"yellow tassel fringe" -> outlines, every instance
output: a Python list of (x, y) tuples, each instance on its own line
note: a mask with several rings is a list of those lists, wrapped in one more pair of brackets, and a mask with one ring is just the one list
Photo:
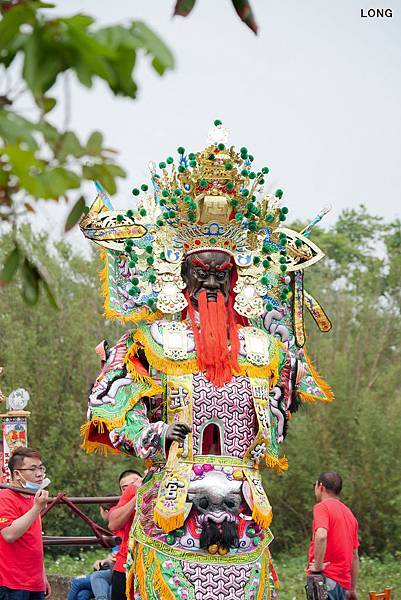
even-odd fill
[(132, 564), (128, 573), (126, 581), (126, 599), (130, 599), (134, 596), (131, 592), (135, 575), (135, 571), (134, 564)]
[(157, 591), (159, 595), (162, 600), (175, 600), (175, 596), (165, 581), (161, 572), (160, 563), (155, 556), (155, 562), (156, 566), (153, 578), (153, 582), (155, 590)]
[(299, 394), (302, 400), (305, 400), (313, 403), (317, 401), (330, 402), (334, 400), (334, 395), (332, 390), (328, 383), (325, 381), (318, 371), (314, 368), (313, 364), (308, 355), (304, 346), (304, 355), (309, 368), (312, 375), (317, 384), (322, 390), (325, 395), (325, 399), (318, 396), (312, 395), (302, 391), (301, 390)]
[(268, 578), (268, 574), (266, 572), (266, 561), (264, 557), (262, 556), (262, 562), (260, 578), (259, 590), (258, 591), (257, 600), (263, 600), (263, 595), (265, 590), (266, 580), (267, 576)]
[(252, 517), (254, 520), (260, 527), (265, 528), (269, 527), (272, 521), (273, 516), (273, 512), (271, 508), (270, 509), (270, 510), (267, 514), (260, 511), (256, 505), (254, 505), (252, 513)]
[(95, 417), (90, 421), (83, 424), (80, 429), (80, 432), (83, 439), (81, 446), (87, 453), (96, 452), (105, 456), (110, 452), (112, 454), (118, 454), (120, 451), (109, 446), (90, 441), (88, 438), (91, 426), (97, 427), (98, 433), (103, 433), (105, 426), (109, 431), (115, 428), (124, 426), (126, 413), (130, 410), (144, 397), (150, 397), (163, 392), (162, 388), (152, 380), (149, 377), (150, 387), (140, 391), (137, 396), (131, 396), (129, 402), (128, 407), (123, 414), (117, 418), (111, 419), (104, 419), (99, 417)]
[[(155, 369), (169, 375), (195, 374), (199, 372), (199, 368), (196, 359), (192, 359), (183, 361), (174, 361), (158, 354), (151, 346), (145, 334), (142, 330), (136, 330), (133, 335), (134, 340), (144, 349), (145, 355), (150, 365)], [(234, 371), (234, 375), (238, 375), (252, 377), (270, 377), (272, 380), (272, 386), (276, 385), (278, 378), (279, 356), (279, 347), (277, 343), (273, 357), (269, 365), (261, 366), (257, 366), (249, 364), (243, 365), (239, 365), (239, 371)], [(134, 344), (128, 352), (135, 354), (139, 345)], [(137, 374), (138, 378), (142, 376)]]
[[(131, 568), (132, 571), (134, 571), (134, 576), (138, 581), (139, 589), (141, 596), (141, 600), (147, 600), (148, 598), (146, 587), (146, 570), (144, 565), (143, 556), (143, 546), (139, 545), (138, 549), (134, 563)], [(127, 582), (127, 590), (128, 588), (128, 580)], [(132, 596), (126, 596), (129, 598)]]
[(183, 526), (185, 519), (185, 512), (183, 511), (174, 515), (168, 516), (163, 515), (155, 508), (153, 516), (155, 524), (160, 528), (166, 533), (177, 529)]
[(289, 465), (287, 457), (277, 458), (276, 458), (271, 455), (267, 454), (265, 458), (266, 467), (274, 469), (279, 473), (282, 473), (287, 470)]

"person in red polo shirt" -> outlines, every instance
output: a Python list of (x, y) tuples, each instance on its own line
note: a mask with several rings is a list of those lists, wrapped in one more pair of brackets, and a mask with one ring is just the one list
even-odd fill
[(0, 600), (43, 600), (44, 596), (50, 596), (50, 587), (45, 574), (42, 538), (42, 530), (40, 514), (47, 504), (48, 498), (48, 492), (42, 489), (45, 473), (45, 468), (42, 463), (39, 451), (31, 448), (20, 447), (15, 450), (10, 459), (8, 466), (11, 474), (13, 486), (37, 491), (35, 496), (25, 494), (6, 489), (0, 489)]
[(330, 600), (357, 600), (356, 586), (359, 568), (358, 549), (359, 545), (357, 520), (349, 508), (338, 497), (342, 488), (342, 478), (337, 472), (322, 472), (315, 484), (315, 494), (317, 501), (313, 509), (313, 530), (308, 559), (308, 573), (323, 573), (326, 579), (326, 586)]
[(131, 526), (135, 513), (137, 491), (142, 482), (142, 477), (138, 472), (130, 470), (122, 473), (119, 480), (122, 493), (121, 497), (117, 505), (109, 510), (108, 521), (109, 529), (114, 532), (118, 532), (122, 539), (113, 570), (112, 579), (111, 600), (126, 600), (126, 564), (128, 548), (128, 542)]

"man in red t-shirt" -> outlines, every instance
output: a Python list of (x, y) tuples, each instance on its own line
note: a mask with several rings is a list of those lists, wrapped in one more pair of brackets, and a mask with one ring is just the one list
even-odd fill
[(142, 478), (140, 474), (131, 470), (121, 473), (119, 481), (122, 494), (117, 505), (110, 509), (108, 516), (108, 523), (110, 531), (117, 532), (122, 537), (122, 541), (120, 545), (113, 571), (112, 578), (111, 600), (126, 600), (126, 564), (128, 548), (128, 542), (131, 526), (135, 513), (137, 491), (142, 482)]
[(0, 489), (0, 600), (43, 600), (44, 596), (49, 596), (51, 591), (44, 570), (44, 564), (41, 521), (40, 514), (47, 504), (48, 498), (48, 492), (40, 488), (44, 480), (45, 468), (42, 463), (39, 451), (31, 448), (20, 447), (15, 450), (10, 459), (8, 466), (11, 474), (13, 486), (37, 491), (35, 496), (25, 494), (6, 489)]
[(315, 484), (315, 494), (317, 501), (313, 509), (313, 530), (308, 559), (308, 573), (324, 573), (326, 580), (326, 585), (330, 600), (357, 600), (356, 584), (359, 569), (358, 544), (358, 522), (349, 508), (338, 497), (342, 487), (342, 478), (335, 472), (322, 472)]

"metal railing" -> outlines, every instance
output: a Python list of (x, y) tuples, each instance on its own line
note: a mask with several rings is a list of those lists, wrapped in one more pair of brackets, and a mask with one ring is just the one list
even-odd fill
[[(46, 508), (41, 513), (42, 518), (57, 505), (62, 505), (66, 506), (74, 513), (82, 519), (90, 528), (94, 534), (93, 536), (43, 536), (43, 542), (44, 546), (66, 545), (71, 546), (77, 546), (100, 545), (106, 548), (110, 548), (120, 543), (121, 539), (108, 530), (96, 523), (75, 505), (79, 504), (88, 505), (94, 504), (114, 506), (119, 500), (119, 496), (91, 497), (67, 497), (64, 492), (60, 492), (54, 497), (49, 497)], [(15, 492), (26, 495), (34, 496), (36, 492), (31, 490), (14, 486), (7, 484), (0, 483), (0, 489), (9, 489)]]

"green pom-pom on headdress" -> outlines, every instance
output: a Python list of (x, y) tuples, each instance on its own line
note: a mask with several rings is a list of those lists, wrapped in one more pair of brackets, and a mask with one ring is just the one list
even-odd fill
[(218, 119), (217, 118), (214, 122), (214, 124), (216, 127), (220, 125), (222, 125), (222, 121)]

